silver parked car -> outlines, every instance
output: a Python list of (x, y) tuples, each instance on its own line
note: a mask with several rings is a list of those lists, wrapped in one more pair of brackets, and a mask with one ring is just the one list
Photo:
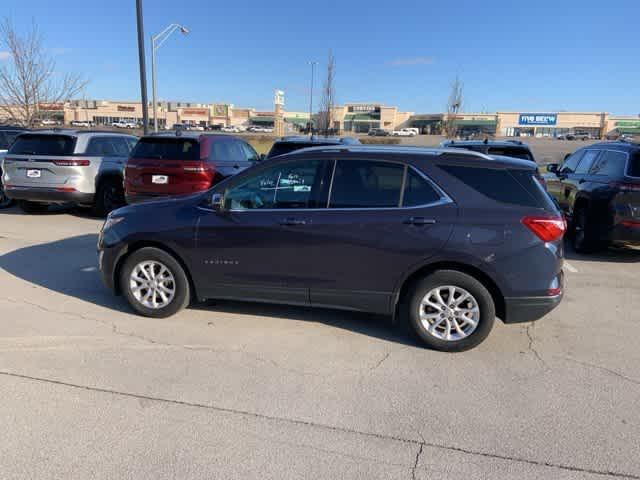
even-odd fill
[(125, 204), (123, 184), (124, 166), (131, 150), (137, 141), (137, 136), (101, 131), (53, 129), (29, 132), (18, 136), (4, 158), (3, 167), (3, 181), (6, 195), (10, 198), (15, 199), (24, 211), (33, 213), (45, 210), (49, 204), (73, 203), (82, 206), (91, 206), (96, 215), (105, 215), (112, 210)]

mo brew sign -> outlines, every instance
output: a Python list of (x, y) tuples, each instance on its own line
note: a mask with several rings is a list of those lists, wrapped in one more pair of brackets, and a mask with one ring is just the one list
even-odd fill
[(519, 125), (536, 125), (549, 126), (556, 125), (557, 121), (557, 114), (547, 113), (524, 113), (519, 115)]

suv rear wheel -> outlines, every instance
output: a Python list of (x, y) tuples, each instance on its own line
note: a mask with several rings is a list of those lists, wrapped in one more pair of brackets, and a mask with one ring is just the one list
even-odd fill
[(495, 306), (491, 295), (483, 284), (470, 275), (455, 270), (440, 270), (429, 275), (416, 284), (403, 305), (404, 315), (415, 333), (425, 345), (436, 350), (451, 352), (465, 351), (478, 345), (487, 337), (491, 330), (495, 319)]
[(125, 261), (120, 273), (120, 286), (129, 303), (137, 313), (148, 317), (159, 318), (169, 317), (183, 309), (188, 305), (190, 297), (190, 287), (185, 271), (174, 257), (166, 252), (157, 248), (145, 247), (132, 253)]
[(95, 202), (93, 209), (93, 213), (97, 216), (105, 216), (113, 210), (123, 206), (126, 204), (122, 180), (115, 178), (108, 178), (101, 181), (98, 186), (96, 193)]
[(572, 246), (574, 250), (579, 253), (591, 253), (596, 251), (602, 246), (596, 235), (596, 227), (590, 219), (588, 213), (588, 209), (584, 207), (580, 207), (575, 213), (572, 232)]
[(41, 213), (45, 212), (48, 208), (48, 204), (23, 200), (19, 200), (18, 203), (19, 207), (26, 213)]
[(14, 203), (13, 200), (6, 196), (5, 190), (4, 190), (2, 182), (2, 173), (0, 170), (0, 209), (8, 208), (9, 207)]

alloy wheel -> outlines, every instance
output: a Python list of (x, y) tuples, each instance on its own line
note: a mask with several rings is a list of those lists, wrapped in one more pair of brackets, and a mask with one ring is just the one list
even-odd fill
[(176, 292), (176, 283), (172, 272), (163, 263), (155, 261), (144, 261), (137, 264), (133, 269), (130, 275), (129, 282), (129, 288), (134, 298), (142, 305), (147, 308), (156, 310), (168, 306), (174, 299)]
[(477, 300), (466, 290), (458, 286), (446, 285), (433, 288), (423, 298), (419, 307), (419, 317), (423, 327), (429, 334), (438, 339), (452, 342), (464, 339), (475, 331), (480, 321), (480, 309)]

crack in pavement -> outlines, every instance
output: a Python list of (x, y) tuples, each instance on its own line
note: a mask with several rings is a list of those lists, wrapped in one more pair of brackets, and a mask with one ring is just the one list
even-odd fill
[(597, 369), (605, 372), (634, 384), (640, 385), (640, 380), (629, 377), (614, 370), (606, 367), (591, 363), (578, 360), (570, 357), (562, 356), (561, 358), (568, 361), (584, 366)]
[(543, 366), (545, 370), (550, 369), (546, 361), (545, 361), (537, 350), (534, 346), (535, 338), (533, 331), (532, 331), (535, 325), (535, 322), (532, 322), (524, 328), (529, 341), (528, 346), (528, 350), (533, 353), (536, 358)]
[(412, 480), (416, 480), (416, 472), (418, 464), (424, 448), (425, 444), (426, 443), (422, 442), (419, 445), (419, 449), (416, 455), (415, 460), (413, 467), (411, 471), (411, 476)]
[(370, 369), (371, 371), (375, 370), (381, 366), (389, 357), (391, 355), (391, 351), (389, 351), (372, 367)]
[[(491, 453), (468, 449), (451, 445), (420, 441), (415, 439), (359, 430), (300, 419), (283, 417), (227, 407), (218, 406), (210, 404), (158, 397), (93, 386), (83, 385), (57, 380), (0, 370), (0, 376), (50, 384), (75, 389), (161, 403), (209, 410), (248, 417), (309, 427), (379, 439), (400, 442), (421, 447), (419, 454), (425, 446), (446, 451), (451, 451), (488, 458), (517, 462), (542, 467), (546, 467), (579, 473), (607, 476), (624, 479), (640, 480), (640, 475), (627, 473), (593, 469), (505, 455)], [(414, 472), (417, 467), (419, 456), (417, 454)]]

